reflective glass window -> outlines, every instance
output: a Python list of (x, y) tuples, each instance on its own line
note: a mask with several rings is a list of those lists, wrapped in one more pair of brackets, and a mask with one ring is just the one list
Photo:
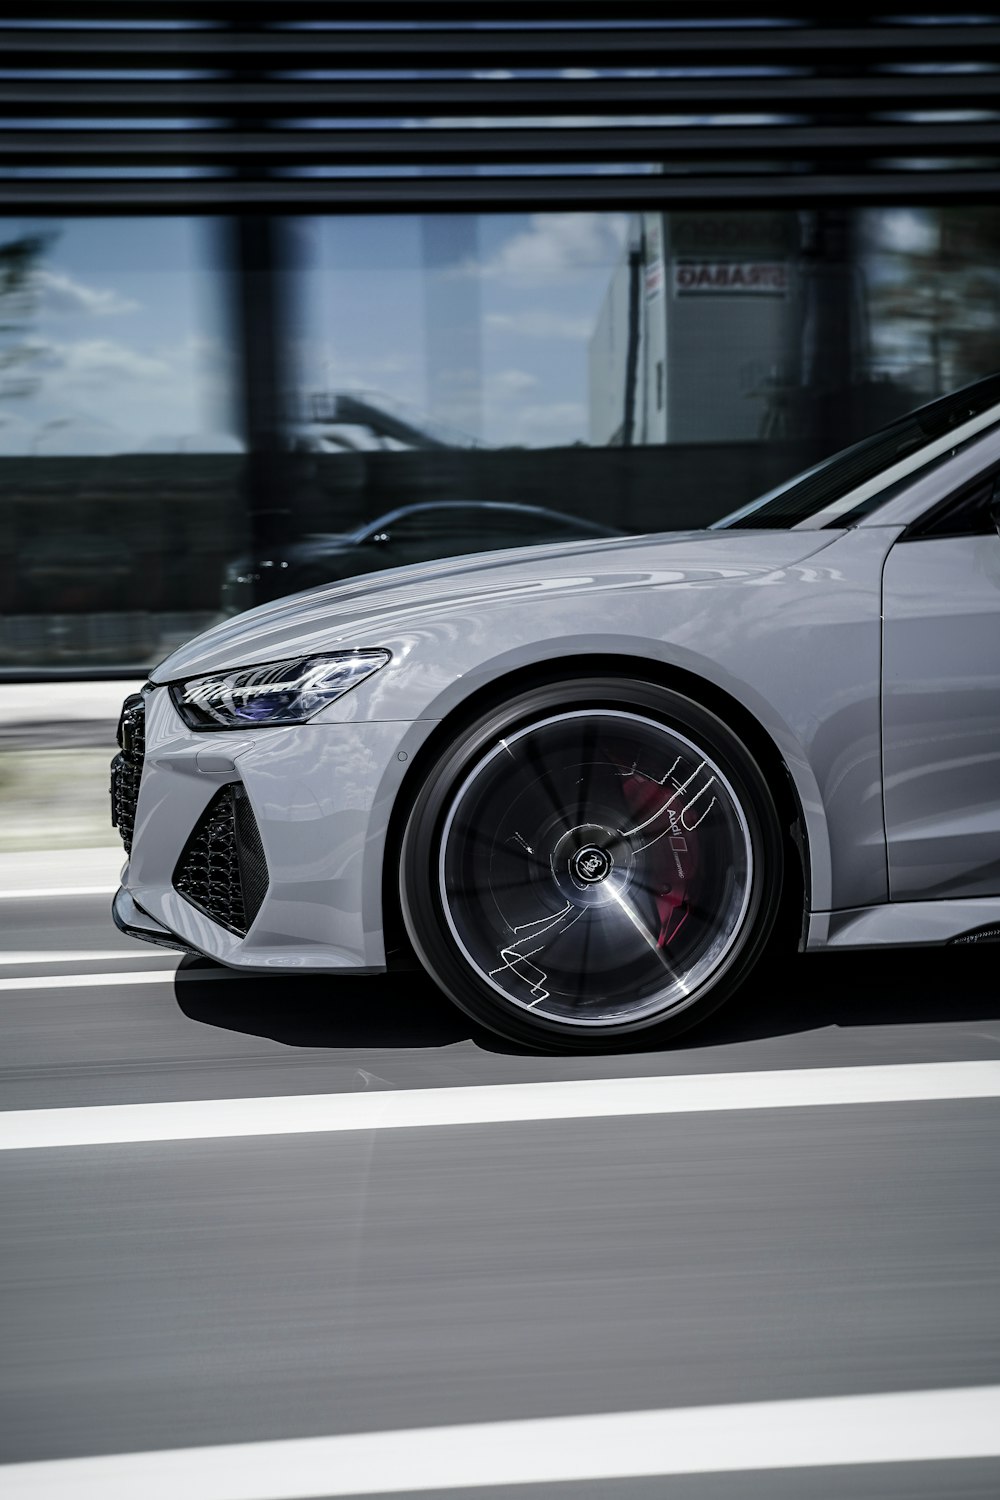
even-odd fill
[(217, 615), (221, 568), (244, 542), (240, 474), (242, 444), (236, 432), (232, 348), (228, 327), (229, 274), (221, 263), (215, 222), (172, 217), (0, 222), (0, 647), (0, 671), (46, 668), (140, 670)]
[[(203, 625), (274, 594), (407, 563), (515, 546), (708, 526), (925, 403), (1000, 368), (1000, 213), (990, 207), (734, 210), (712, 204), (696, 211), (347, 214), (234, 223), (180, 216), (6, 220), (0, 225), (0, 672), (142, 670)], [(257, 426), (249, 454), (243, 424), (251, 411)]]
[(323, 216), (299, 222), (291, 399), (293, 446), (310, 455), (312, 484), (297, 496), (293, 525), (303, 532), (363, 525), (395, 507), (410, 511), (391, 528), (399, 541), (407, 533), (407, 560), (455, 552), (459, 518), (425, 508), (434, 500), (479, 505), (483, 516), (469, 547), (498, 547), (501, 528), (525, 544), (588, 534), (657, 532), (712, 524), (852, 442), (856, 443), (918, 406), (998, 366), (1000, 215), (980, 208), (732, 210), (711, 206), (693, 211)]

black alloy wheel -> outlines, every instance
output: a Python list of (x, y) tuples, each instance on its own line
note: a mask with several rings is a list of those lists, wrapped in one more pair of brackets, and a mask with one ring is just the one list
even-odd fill
[(776, 920), (783, 880), (783, 841), (778, 814), (763, 775), (745, 746), (718, 717), (684, 695), (638, 681), (594, 677), (533, 689), (472, 724), (436, 758), (416, 798), (403, 837), (400, 877), (403, 918), (418, 956), (435, 981), (473, 1018), (511, 1040), (548, 1050), (601, 1051), (665, 1041), (706, 1017), (733, 991), (760, 957)]

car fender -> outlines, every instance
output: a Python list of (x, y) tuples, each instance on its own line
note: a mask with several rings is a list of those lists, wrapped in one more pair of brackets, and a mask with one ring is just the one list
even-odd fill
[[(586, 629), (586, 611), (568, 600), (559, 609), (558, 629), (541, 634), (526, 612), (510, 606), (439, 613), (416, 634), (392, 642), (396, 670), (381, 673), (323, 713), (327, 721), (382, 718), (408, 723), (398, 754), (412, 760), (440, 722), (458, 716), (490, 688), (515, 690), (518, 677), (559, 676), (569, 662), (584, 671), (599, 661), (665, 681), (672, 672), (706, 684), (738, 705), (769, 736), (791, 779), (802, 812), (809, 864), (809, 906), (815, 912), (877, 903), (888, 897), (882, 801), (880, 715), (880, 583), (882, 563), (896, 531), (844, 532), (819, 556), (770, 576), (771, 587), (704, 590), (694, 596), (665, 588), (654, 601), (637, 593), (633, 605), (645, 621), (654, 607), (658, 618), (655, 638), (637, 629)], [(377, 799), (387, 819), (400, 782), (398, 764), (387, 772), (386, 796)]]

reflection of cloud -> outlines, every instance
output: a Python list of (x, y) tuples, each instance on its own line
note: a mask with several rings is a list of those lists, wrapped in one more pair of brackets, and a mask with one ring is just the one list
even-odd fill
[(496, 407), (491, 414), (495, 420), (488, 441), (496, 446), (513, 445), (535, 448), (567, 445), (586, 439), (587, 413), (583, 402), (565, 401), (550, 403), (528, 402), (503, 415)]
[(871, 248), (902, 253), (928, 253), (938, 246), (938, 223), (933, 211), (904, 209), (882, 209), (871, 215), (865, 215), (863, 221), (863, 232)]
[(441, 369), (437, 373), (437, 384), (447, 389), (456, 390), (465, 390), (471, 392), (478, 392), (480, 381), (480, 372), (475, 366), (465, 366)]
[(96, 456), (122, 451), (124, 436), (112, 423), (104, 423), (90, 416), (69, 416), (52, 419), (38, 425), (32, 437), (29, 450), (32, 455), (58, 456), (63, 455)]
[(626, 237), (628, 218), (623, 213), (577, 212), (563, 214), (541, 213), (532, 215), (528, 229), (515, 234), (502, 244), (492, 259), (468, 270), (476, 270), (485, 277), (499, 277), (535, 284), (551, 284), (576, 271), (600, 268), (610, 269), (616, 264)]
[(412, 381), (418, 369), (418, 360), (412, 353), (395, 351), (380, 355), (370, 354), (353, 358), (345, 357), (337, 352), (330, 352), (318, 341), (301, 340), (295, 349), (300, 368), (314, 373), (307, 377), (306, 384), (327, 390), (369, 390), (399, 377)]
[(20, 455), (29, 451), (32, 439), (35, 432), (35, 424), (7, 408), (0, 407), (0, 455)]
[(572, 426), (581, 427), (586, 417), (586, 409), (582, 402), (558, 402), (547, 405), (526, 407), (522, 415), (522, 423), (528, 429), (548, 428), (553, 426), (563, 428)]
[(192, 336), (170, 345), (138, 350), (116, 340), (100, 338), (61, 341), (36, 337), (24, 343), (31, 354), (37, 388), (12, 418), (9, 408), (0, 409), (0, 453), (87, 454), (156, 451), (228, 452), (239, 446), (227, 429), (229, 385), (219, 361), (220, 349), (211, 341)]
[(46, 369), (61, 374), (71, 381), (88, 380), (96, 376), (123, 376), (130, 380), (162, 382), (170, 379), (174, 373), (170, 363), (166, 359), (149, 356), (116, 341), (104, 339), (90, 339), (71, 342), (38, 341), (36, 347)]
[(54, 314), (87, 314), (99, 316), (115, 315), (135, 311), (140, 306), (137, 302), (123, 297), (111, 289), (101, 289), (88, 286), (64, 272), (41, 268), (35, 275), (35, 282), (41, 292), (44, 312)]
[(566, 339), (583, 342), (589, 339), (593, 331), (594, 319), (590, 317), (575, 317), (557, 313), (541, 308), (510, 313), (487, 313), (485, 320), (487, 327), (519, 337)]
[(497, 373), (491, 377), (489, 384), (496, 393), (502, 396), (516, 396), (538, 385), (538, 378), (528, 372), (516, 369), (509, 369)]
[(408, 374), (414, 367), (416, 362), (413, 356), (399, 353), (392, 353), (380, 356), (372, 356), (352, 362), (349, 366), (332, 359), (323, 360), (324, 368), (328, 376), (333, 376), (341, 383), (347, 380), (368, 385), (382, 378)]

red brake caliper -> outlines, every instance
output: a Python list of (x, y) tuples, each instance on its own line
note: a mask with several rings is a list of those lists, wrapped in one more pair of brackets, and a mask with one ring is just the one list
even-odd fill
[(661, 888), (653, 895), (660, 923), (657, 947), (665, 948), (677, 937), (688, 917), (687, 888), (697, 869), (697, 853), (691, 834), (678, 825), (672, 825), (666, 806), (676, 791), (672, 784), (661, 785), (638, 773), (624, 776), (622, 787), (624, 800), (635, 825), (645, 824), (642, 837), (646, 840), (652, 883)]

